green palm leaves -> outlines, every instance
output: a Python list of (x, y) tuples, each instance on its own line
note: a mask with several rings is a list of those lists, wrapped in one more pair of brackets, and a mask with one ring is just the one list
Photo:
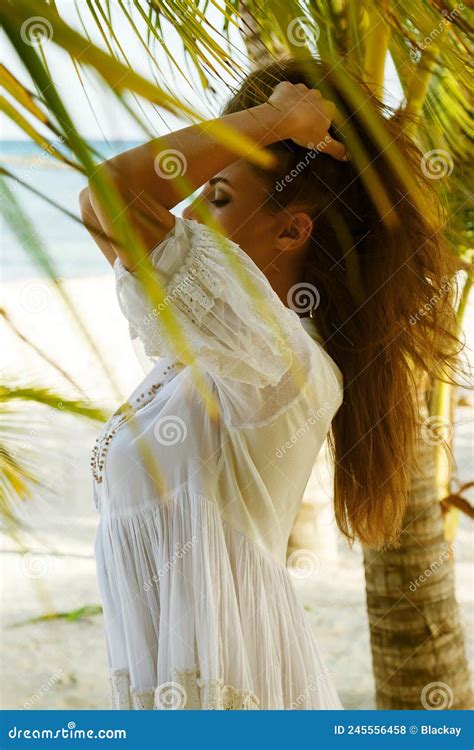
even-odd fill
[[(149, 102), (160, 112), (198, 122), (209, 117), (176, 93), (188, 86), (203, 92), (205, 104), (215, 108), (215, 92), (235, 88), (249, 69), (249, 56), (319, 53), (350, 98), (353, 106), (363, 112), (364, 124), (391, 161), (401, 182), (416, 200), (415, 184), (397, 144), (389, 141), (364, 92), (352, 83), (347, 71), (356, 71), (377, 94), (382, 92), (389, 59), (397, 71), (402, 93), (401, 110), (412, 119), (407, 124), (425, 152), (425, 168), (445, 186), (450, 219), (445, 228), (453, 249), (469, 276), (467, 290), (472, 282), (471, 215), (465, 186), (471, 169), (468, 157), (473, 125), (468, 116), (468, 86), (471, 26), (468, 8), (461, 2), (443, 3), (443, 8), (429, 0), (382, 0), (296, 0), (259, 2), (231, 0), (148, 0), (120, 0), (78, 4), (75, 24), (61, 6), (45, 0), (19, 0), (3, 4), (0, 13), (6, 36), (23, 69), (21, 80), (5, 67), (0, 67), (0, 82), (4, 91), (0, 104), (4, 114), (51, 157), (93, 180), (111, 214), (120, 214), (120, 198), (106, 177), (95, 168), (102, 159), (82, 136), (58, 88), (49, 61), (49, 45), (54, 45), (69, 56), (80, 79), (92, 73), (105, 91), (111, 92), (123, 108), (139, 123), (146, 138), (153, 134), (142, 105)], [(74, 313), (38, 233), (15, 198), (12, 175), (3, 170), (3, 213), (20, 242)], [(384, 189), (366, 163), (365, 145), (357, 139), (348, 122), (340, 122), (341, 130), (384, 222), (391, 215)], [(214, 139), (264, 166), (267, 158), (258, 147), (223, 126), (213, 126)], [(21, 496), (21, 467), (6, 457), (5, 466), (11, 500), (16, 486)], [(140, 252), (140, 243), (125, 220), (117, 222), (117, 239)], [(148, 62), (149, 76), (137, 71), (127, 46), (133, 38)], [(86, 336), (97, 359), (101, 359), (93, 338), (74, 312), (77, 325)], [(164, 323), (175, 338), (181, 336), (171, 311), (164, 318)], [(164, 292), (151, 282), (147, 291), (158, 305)], [(25, 466), (25, 478), (34, 472)]]

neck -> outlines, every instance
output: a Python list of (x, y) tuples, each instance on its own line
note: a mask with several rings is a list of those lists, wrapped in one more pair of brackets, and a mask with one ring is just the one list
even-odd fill
[[(295, 310), (298, 314), (298, 301), (297, 296), (298, 290), (294, 287), (301, 283), (302, 273), (301, 264), (295, 264), (291, 268), (287, 265), (284, 269), (278, 268), (274, 263), (264, 271), (268, 280), (273, 289), (285, 306)], [(312, 295), (311, 292), (311, 287), (308, 287), (308, 294), (305, 293), (305, 286), (301, 287), (303, 299), (303, 307), (306, 308), (307, 296), (311, 302)], [(305, 311), (302, 315), (310, 314)]]

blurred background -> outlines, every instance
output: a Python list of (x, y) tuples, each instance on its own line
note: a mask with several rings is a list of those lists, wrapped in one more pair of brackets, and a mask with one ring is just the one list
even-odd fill
[[(163, 135), (192, 120), (191, 109), (206, 119), (216, 114), (239, 75), (263, 56), (305, 49), (357, 60), (389, 104), (425, 117), (430, 137), (420, 131), (428, 155), (437, 150), (428, 167), (450, 195), (451, 209), (460, 221), (450, 229), (454, 252), (464, 261), (461, 327), (471, 352), (473, 342), (472, 233), (466, 206), (469, 160), (466, 146), (464, 57), (469, 26), (463, 3), (443, 8), (418, 0), (412, 3), (288, 2), (284, 12), (278, 4), (231, 3), (121, 3), (56, 2), (56, 8), (38, 0), (21, 0), (5, 10), (6, 32), (2, 78), (6, 90), (1, 127), (2, 199), (2, 294), (0, 323), (4, 355), (1, 392), (2, 628), (1, 708), (105, 708), (109, 706), (105, 644), (93, 555), (94, 537), (98, 519), (93, 503), (89, 456), (102, 421), (130, 394), (151, 364), (130, 340), (115, 297), (113, 273), (79, 221), (78, 194), (87, 183), (88, 157), (95, 163), (157, 135)], [(351, 550), (337, 532), (332, 510), (331, 465), (324, 449), (315, 467), (289, 551), (293, 579), (311, 619), (320, 648), (330, 667), (345, 708), (382, 708), (374, 682), (370, 633), (374, 624), (367, 612), (366, 589), (367, 561), (359, 544)], [(457, 639), (453, 647), (464, 660), (463, 629), (467, 637), (465, 653), (473, 664), (472, 491), (473, 467), (472, 391), (461, 387), (433, 401), (443, 410), (430, 412), (443, 434), (430, 440), (435, 450), (447, 441), (457, 463), (438, 461), (431, 501), (458, 495), (457, 505), (446, 505), (446, 556), (428, 562), (429, 577), (444, 576), (446, 566), (455, 570), (455, 579), (442, 596), (452, 599)], [(154, 95), (147, 98), (135, 81), (126, 91), (112, 85), (122, 71), (115, 63), (156, 84)], [(432, 682), (440, 693), (427, 708), (452, 707), (451, 682), (433, 669)], [(46, 92), (52, 86), (74, 125), (79, 141), (73, 139), (57, 104)], [(395, 670), (382, 677), (378, 663), (378, 693)], [(178, 101), (165, 108), (165, 94), (174, 95)]]

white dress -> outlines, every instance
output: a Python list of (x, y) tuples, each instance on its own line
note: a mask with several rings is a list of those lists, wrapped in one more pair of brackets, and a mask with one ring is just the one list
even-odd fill
[[(158, 358), (143, 382), (105, 426), (93, 451), (94, 497), (101, 517), (96, 542), (98, 578), (103, 603), (113, 707), (119, 709), (341, 709), (330, 671), (321, 658), (306, 612), (296, 595), (286, 564), (287, 542), (311, 471), (342, 398), (342, 374), (319, 342), (310, 318), (302, 319), (282, 303), (263, 274), (241, 248), (197, 222), (178, 218), (175, 227), (149, 256), (168, 292), (163, 304), (154, 309), (137, 277), (117, 259), (114, 267), (120, 307), (129, 321), (131, 336), (141, 338), (148, 356)], [(197, 369), (181, 363), (162, 325), (163, 311), (169, 304), (198, 360)], [(253, 285), (251, 294), (245, 289), (245, 279)]]

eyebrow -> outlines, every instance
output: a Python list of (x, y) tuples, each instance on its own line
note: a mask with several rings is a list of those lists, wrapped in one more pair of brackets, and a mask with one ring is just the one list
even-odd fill
[(223, 177), (213, 177), (208, 181), (209, 185), (213, 186), (219, 183), (224, 183), (230, 186), (231, 186), (231, 184), (229, 180)]

